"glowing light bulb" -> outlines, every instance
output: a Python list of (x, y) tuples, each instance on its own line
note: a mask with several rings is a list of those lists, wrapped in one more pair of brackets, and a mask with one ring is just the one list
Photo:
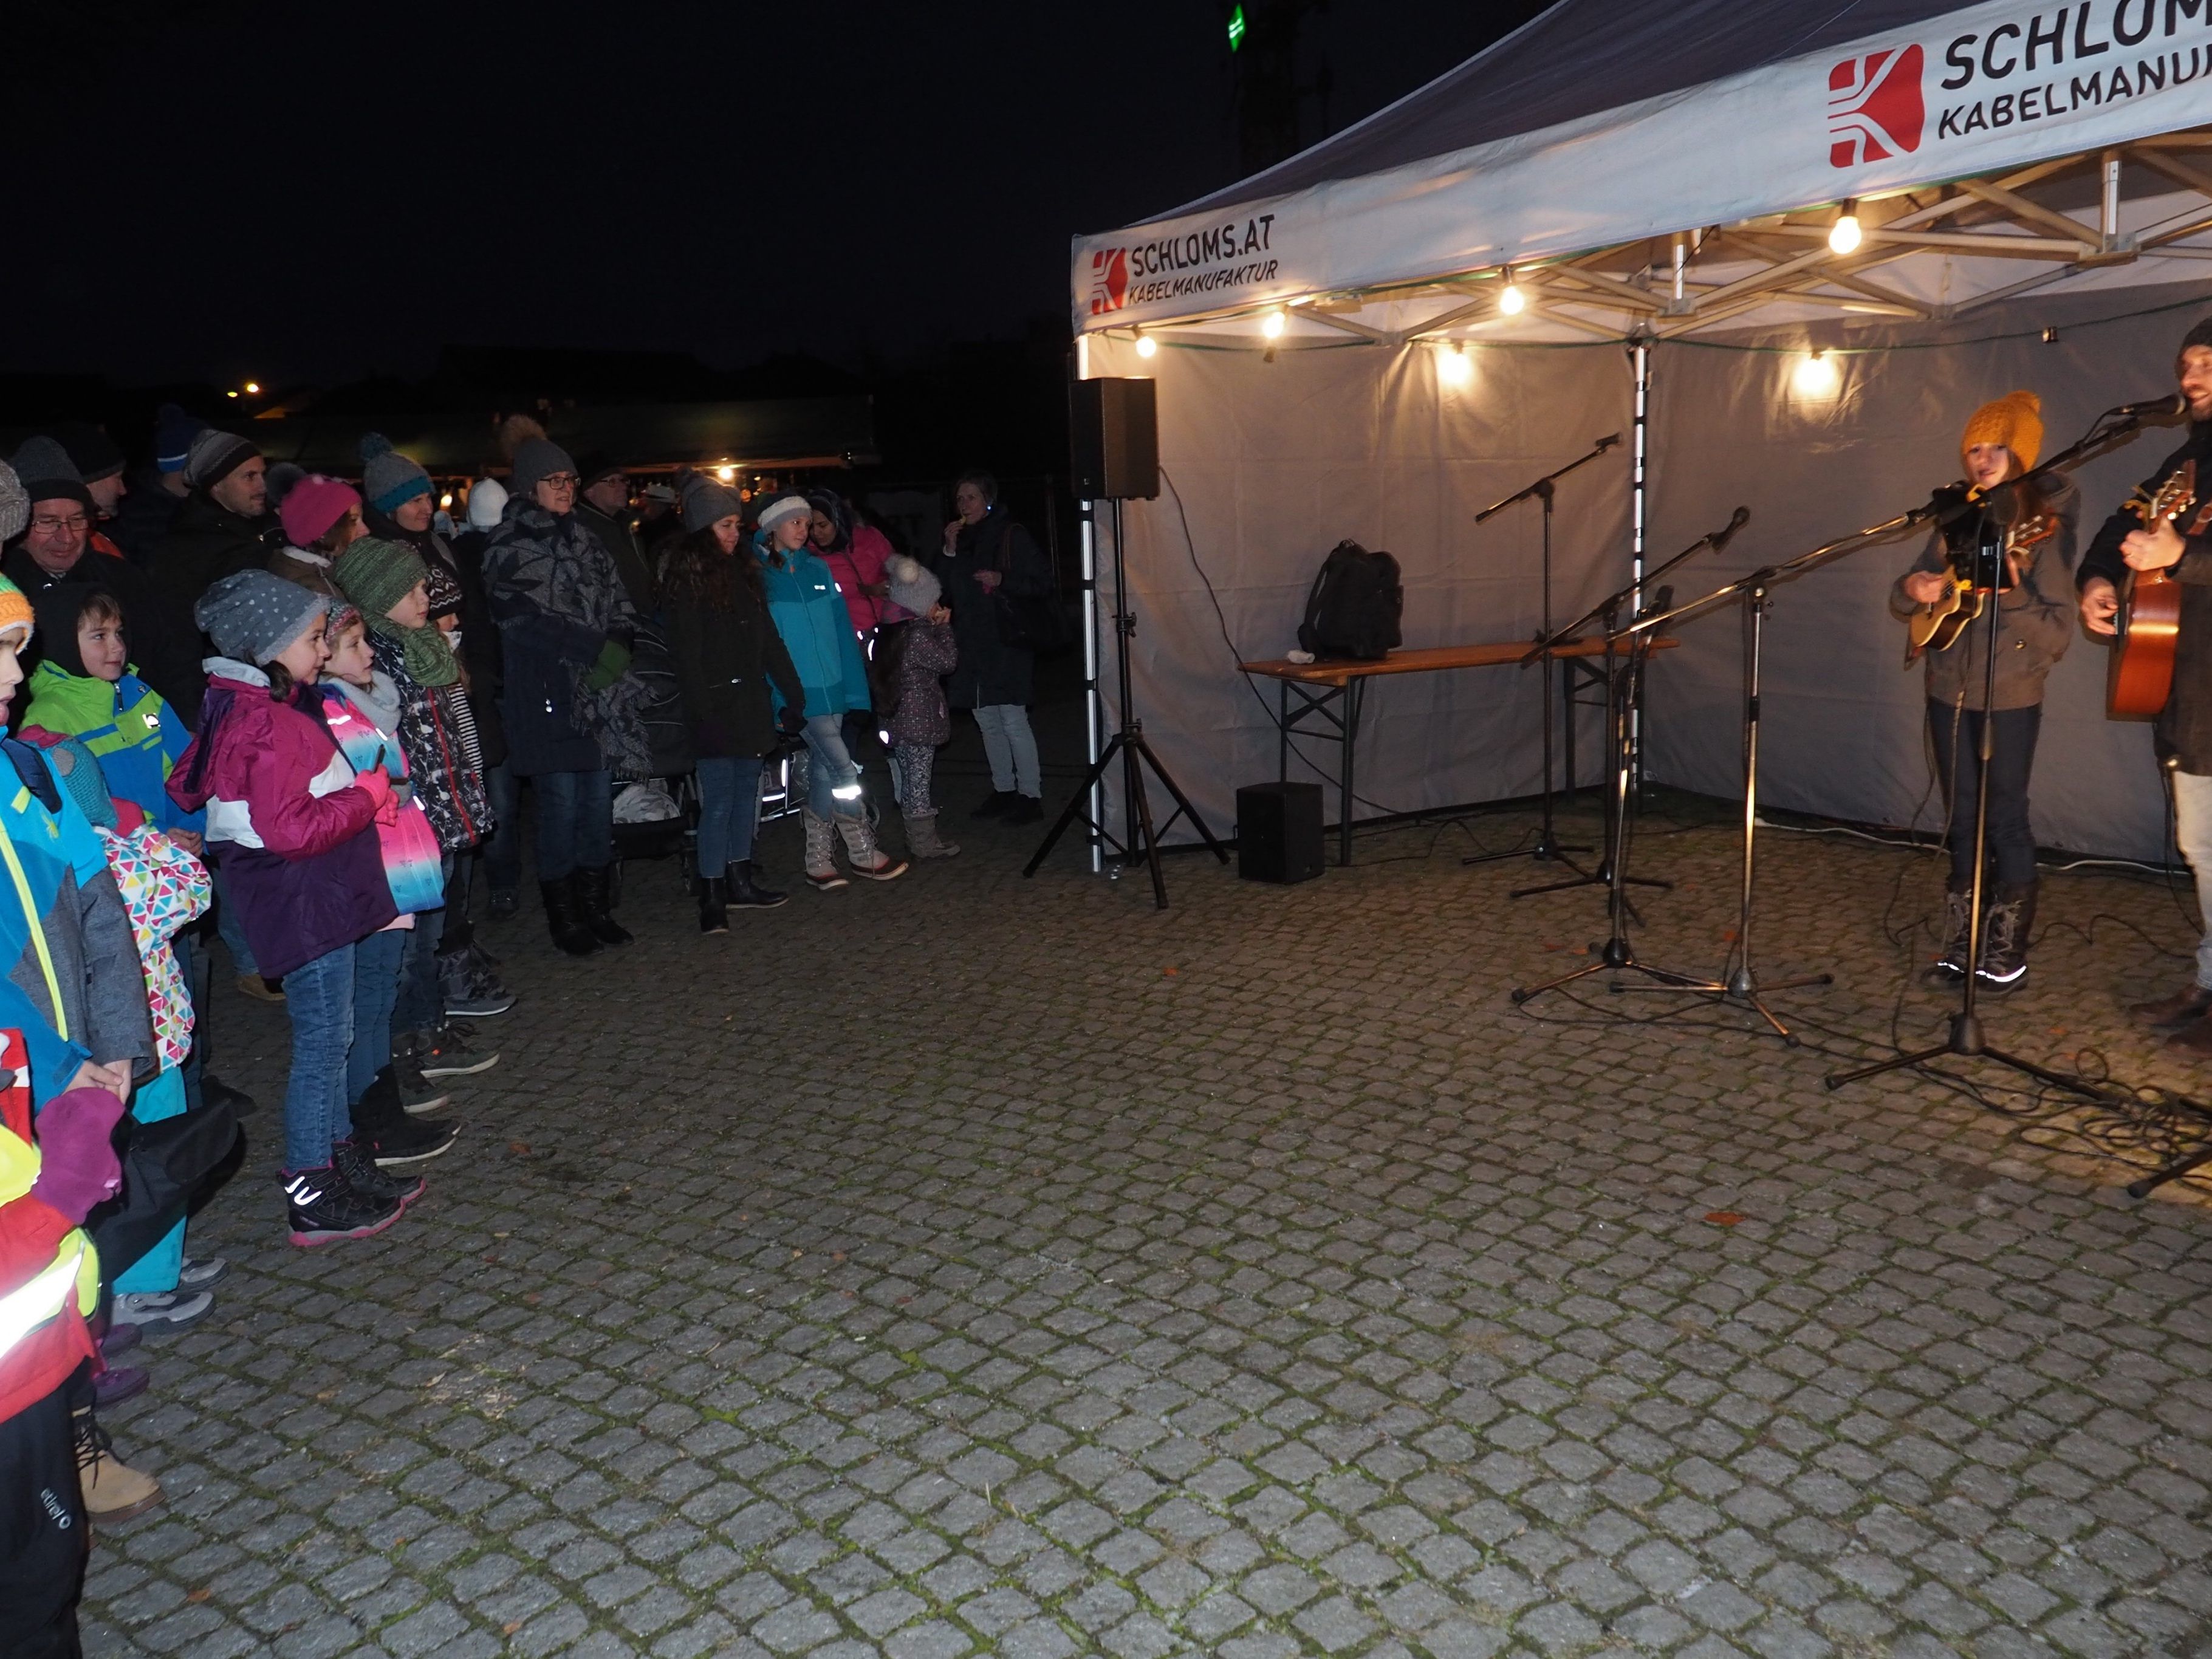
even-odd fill
[(451, 492), (447, 492), (441, 495), (439, 505), (443, 509), (450, 510), (453, 504), (454, 497)]
[(1150, 359), (1156, 356), (1158, 349), (1158, 342), (1150, 335), (1139, 335), (1135, 343), (1135, 350), (1141, 358)]
[(1862, 245), (1863, 234), (1855, 200), (1846, 200), (1838, 216), (1831, 228), (1827, 239), (1830, 250), (1838, 255), (1847, 255), (1854, 252)]
[(1498, 297), (1498, 308), (1503, 313), (1509, 316), (1520, 314), (1526, 307), (1526, 296), (1518, 283), (1511, 267), (1508, 266), (1504, 272), (1504, 286)]
[(737, 475), (736, 469), (732, 465), (725, 464), (715, 469), (716, 477), (720, 482), (726, 484), (734, 481)]
[(1792, 386), (1798, 394), (1807, 398), (1824, 400), (1834, 397), (1840, 386), (1840, 374), (1835, 362), (1824, 351), (1816, 350), (1798, 362), (1792, 376)]
[(1455, 387), (1466, 386), (1472, 379), (1472, 360), (1461, 347), (1455, 346), (1451, 349), (1439, 354), (1437, 367), (1437, 376), (1441, 384)]
[(1261, 331), (1267, 339), (1273, 340), (1279, 338), (1285, 331), (1286, 319), (1283, 313), (1277, 311), (1269, 313), (1263, 320)]
[(243, 390), (247, 395), (258, 395), (261, 391), (261, 387), (258, 382), (249, 381), (245, 384)]
[(240, 394), (235, 390), (230, 390), (226, 392), (226, 396), (232, 399), (235, 399), (239, 398)]

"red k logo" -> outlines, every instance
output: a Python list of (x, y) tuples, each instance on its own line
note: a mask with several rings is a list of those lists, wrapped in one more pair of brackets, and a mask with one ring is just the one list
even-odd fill
[(1917, 43), (1900, 51), (1888, 49), (1838, 63), (1829, 76), (1828, 121), (1832, 165), (1841, 169), (1917, 150), (1925, 123), (1922, 84), (1923, 49)]
[(1089, 300), (1089, 312), (1093, 316), (1121, 309), (1126, 301), (1127, 289), (1127, 260), (1125, 248), (1097, 251), (1092, 255)]

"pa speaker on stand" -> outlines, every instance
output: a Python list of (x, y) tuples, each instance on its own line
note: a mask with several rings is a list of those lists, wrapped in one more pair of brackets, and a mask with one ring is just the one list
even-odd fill
[[(1156, 381), (1136, 378), (1075, 380), (1070, 388), (1071, 471), (1079, 500), (1111, 503), (1119, 728), (1091, 765), (1023, 872), (1032, 877), (1065, 831), (1079, 818), (1127, 869), (1147, 865), (1158, 908), (1168, 908), (1158, 839), (1179, 816), (1185, 817), (1219, 862), (1226, 866), (1229, 855), (1148, 745), (1133, 708), (1129, 652), (1136, 624), (1127, 596), (1121, 514), (1123, 499), (1157, 497), (1159, 488)], [(1087, 808), (1090, 794), (1118, 757), (1122, 766), (1123, 830), (1118, 836)], [(1147, 768), (1176, 803), (1176, 811), (1155, 825), (1144, 777)]]

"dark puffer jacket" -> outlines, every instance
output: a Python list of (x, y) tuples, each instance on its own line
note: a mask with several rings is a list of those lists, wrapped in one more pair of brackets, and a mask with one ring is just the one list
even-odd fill
[(1025, 529), (995, 507), (980, 524), (961, 527), (953, 550), (940, 548), (931, 566), (942, 582), (944, 603), (951, 608), (960, 661), (945, 686), (951, 707), (963, 708), (1028, 703), (1033, 701), (1035, 653), (1026, 647), (1007, 645), (1000, 635), (997, 605), (975, 578), (978, 570), (996, 569), (1004, 573), (1003, 592), (1014, 596), (1038, 596), (1052, 592), (1050, 566)]
[[(732, 571), (726, 607), (672, 591), (669, 605), (670, 644), (696, 753), (702, 759), (766, 756), (777, 742), (778, 733), (771, 684), (784, 707), (803, 707), (805, 695), (792, 659), (762, 597), (740, 572)], [(735, 559), (750, 557), (741, 548)]]
[[(2172, 687), (2166, 706), (2157, 720), (2154, 734), (2160, 757), (2191, 775), (2212, 775), (2212, 539), (2202, 506), (2178, 521), (2185, 536), (2185, 552), (2170, 574), (2182, 586)], [(2119, 548), (2127, 533), (2142, 526), (2139, 519), (2123, 507), (2105, 521), (2083, 557), (2076, 586), (2100, 576), (2119, 586), (2127, 572)], [(2212, 501), (2212, 422), (2192, 422), (2187, 441), (2143, 481), (2143, 490), (2149, 493), (2186, 463), (2196, 463), (2199, 503)]]

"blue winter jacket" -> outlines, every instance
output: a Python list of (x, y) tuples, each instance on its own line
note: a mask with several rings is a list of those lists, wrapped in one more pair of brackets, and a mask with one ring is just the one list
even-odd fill
[(78, 809), (60, 792), (38, 751), (12, 738), (0, 741), (0, 1025), (22, 1029), (28, 1051), (33, 1100), (39, 1109), (64, 1089), (87, 1059), (129, 1061), (135, 1073), (149, 1064), (155, 1053), (146, 991), (128, 916), (97, 836)]
[[(775, 552), (767, 534), (757, 532), (752, 546), (760, 564), (769, 611), (805, 690), (805, 716), (836, 715), (871, 708), (866, 664), (848, 610), (827, 564), (807, 548), (788, 555)], [(776, 692), (776, 708), (784, 706), (780, 690)]]

